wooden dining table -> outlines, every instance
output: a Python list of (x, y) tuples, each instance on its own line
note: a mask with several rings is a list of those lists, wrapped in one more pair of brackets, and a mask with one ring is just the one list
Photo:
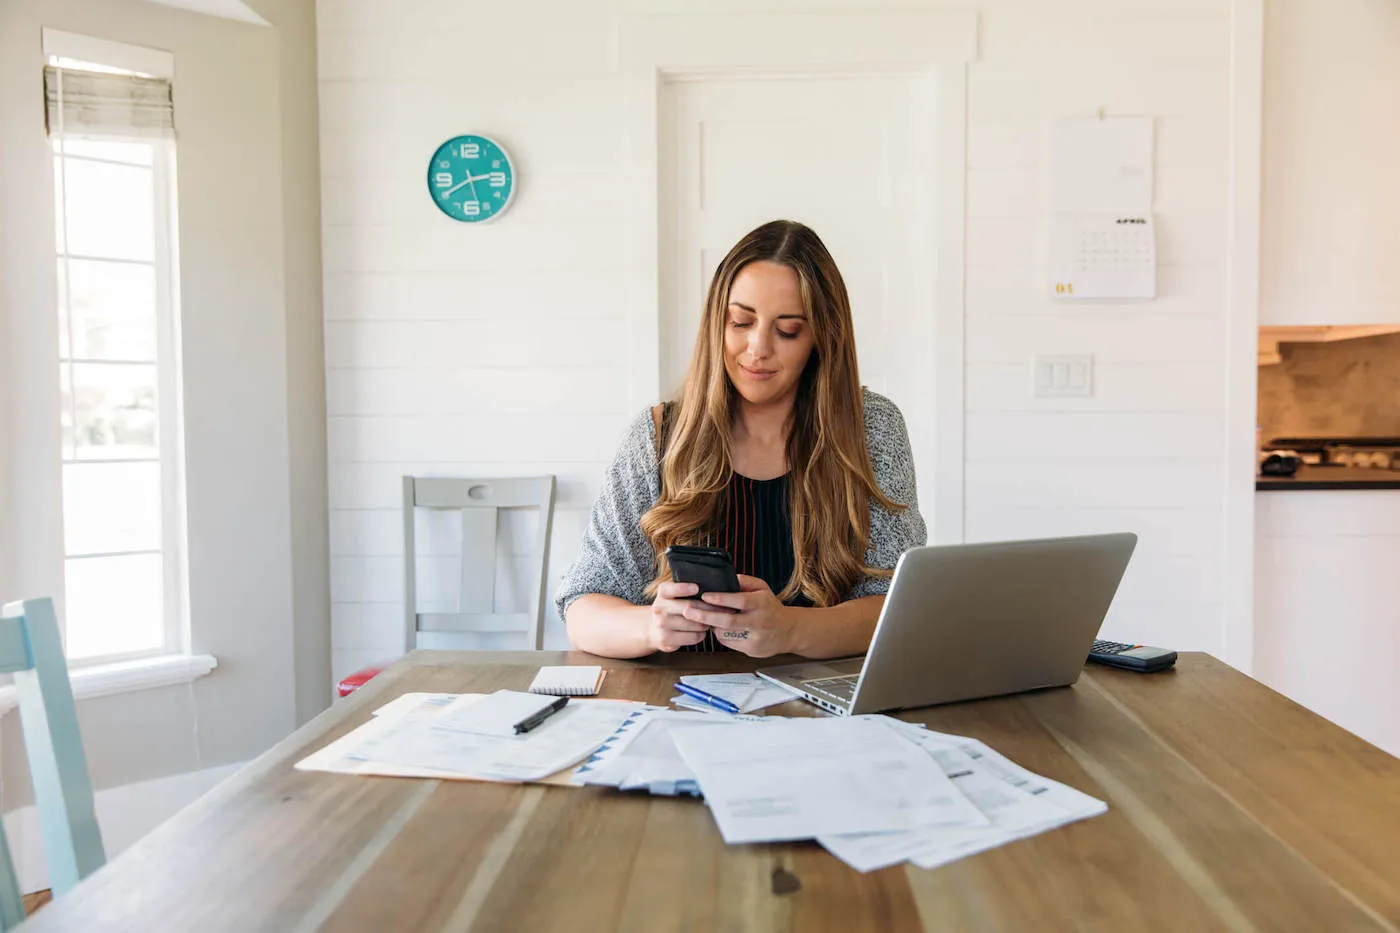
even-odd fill
[[(404, 692), (480, 692), (526, 688), (541, 664), (605, 664), (601, 696), (666, 704), (680, 673), (751, 670), (760, 665), (737, 654), (668, 656), (638, 661), (610, 661), (575, 652), (417, 652), (299, 729), (29, 920), (25, 931), (200, 931), (579, 931), (864, 931), (945, 930), (1400, 931), (1400, 761), (1206, 654), (1184, 653), (1172, 671), (1148, 675), (1090, 666), (1072, 687), (903, 712), (900, 717), (941, 731), (977, 737), (1023, 766), (1109, 802), (1105, 814), (927, 871), (908, 864), (859, 874), (812, 842), (725, 846), (703, 802), (595, 788), (356, 776), (296, 771), (295, 762), (366, 721), (374, 709)], [(815, 709), (797, 700), (768, 710), (771, 715), (813, 715)]]

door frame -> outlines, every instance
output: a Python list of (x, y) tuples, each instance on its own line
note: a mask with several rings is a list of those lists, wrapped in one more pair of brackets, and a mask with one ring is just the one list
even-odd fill
[(1261, 221), (1264, 0), (1232, 0), (1230, 9), (1229, 164), (1226, 312), (1226, 348), (1223, 493), (1223, 623), (1222, 660), (1249, 675), (1254, 669), (1255, 627), (1254, 621), (1256, 432), (1258, 384), (1257, 366)]
[[(689, 77), (739, 78), (766, 75), (906, 74), (931, 76), (935, 83), (937, 184), (933, 368), (931, 544), (961, 543), (964, 536), (964, 264), (967, 107), (967, 65), (976, 59), (978, 16), (975, 11), (926, 12), (682, 14), (676, 15), (629, 14), (619, 17), (616, 49), (627, 97), (628, 158), (626, 167), (629, 241), (626, 247), (631, 286), (628, 333), (629, 409), (640, 410), (660, 398), (660, 342), (662, 230), (660, 196), (660, 91), (663, 81)], [(794, 34), (804, 37), (801, 46), (791, 40)]]

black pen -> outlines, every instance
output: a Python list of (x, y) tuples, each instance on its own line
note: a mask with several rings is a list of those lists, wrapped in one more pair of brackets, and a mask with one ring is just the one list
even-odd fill
[(569, 697), (563, 696), (542, 709), (516, 724), (514, 728), (516, 734), (521, 734), (529, 731), (537, 727), (553, 714), (561, 709), (568, 703)]

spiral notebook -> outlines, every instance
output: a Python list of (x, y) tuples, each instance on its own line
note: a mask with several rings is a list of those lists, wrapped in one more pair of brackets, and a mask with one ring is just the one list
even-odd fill
[(559, 696), (587, 696), (596, 695), (605, 675), (601, 666), (542, 666), (528, 689), (529, 693)]

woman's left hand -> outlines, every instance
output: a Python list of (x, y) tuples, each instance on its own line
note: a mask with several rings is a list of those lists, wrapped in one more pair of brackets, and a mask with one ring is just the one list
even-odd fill
[[(740, 593), (701, 593), (702, 602), (694, 603), (686, 609), (685, 618), (713, 627), (717, 636), (725, 645), (752, 657), (764, 658), (792, 651), (794, 627), (791, 608), (782, 604), (763, 580), (739, 574)], [(729, 608), (732, 612), (704, 608), (705, 603)]]

